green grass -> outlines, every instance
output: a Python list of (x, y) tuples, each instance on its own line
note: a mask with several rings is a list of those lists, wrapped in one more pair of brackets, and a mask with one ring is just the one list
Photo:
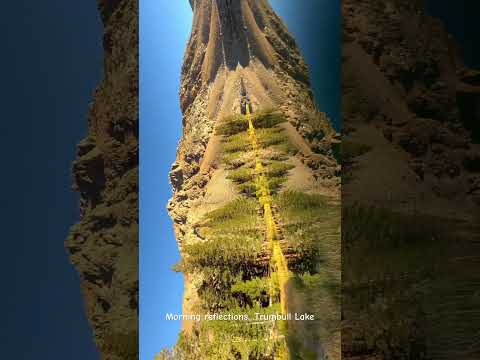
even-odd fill
[(248, 196), (254, 196), (256, 193), (257, 188), (256, 184), (254, 180), (252, 180), (237, 185), (237, 187), (240, 192), (241, 193)]
[(267, 128), (265, 129), (257, 129), (256, 132), (257, 140), (259, 144), (262, 148), (265, 148), (273, 145), (277, 145), (289, 142), (288, 137), (283, 129), (279, 128)]
[[(244, 132), (248, 129), (248, 122), (246, 116), (242, 115), (233, 115), (227, 117), (222, 120), (216, 131), (217, 135), (231, 136), (239, 133)], [(256, 129), (265, 128), (271, 128), (283, 122), (287, 121), (283, 113), (280, 112), (273, 109), (268, 109), (264, 110), (260, 110), (252, 115), (252, 120), (253, 124)]]
[(184, 245), (184, 252), (186, 255), (182, 265), (183, 271), (189, 273), (213, 269), (219, 269), (227, 271), (233, 275), (244, 273), (248, 273), (254, 266), (255, 261), (261, 249), (261, 238), (254, 232), (243, 231), (239, 230), (235, 231), (222, 235), (209, 236), (207, 240), (193, 244)]
[(316, 273), (327, 269), (334, 276), (340, 278), (340, 209), (338, 205), (330, 204), (323, 196), (315, 194), (309, 194), (293, 191), (286, 191), (279, 194), (274, 200), (274, 204), (278, 207), (285, 237), (291, 247), (297, 252), (301, 260), (294, 266), (293, 270), (301, 273), (306, 272)]
[(219, 125), (216, 130), (216, 134), (219, 135), (229, 136), (234, 135), (247, 130), (248, 126), (247, 120), (245, 116), (238, 114), (228, 116), (223, 119)]
[(290, 351), (298, 358), (315, 359), (317, 348), (310, 344), (330, 344), (334, 349), (340, 333), (340, 300), (341, 266), (340, 213), (340, 206), (332, 203), (326, 198), (317, 194), (310, 194), (293, 191), (286, 191), (277, 195), (274, 199), (274, 204), (277, 208), (282, 225), (282, 229), (285, 239), (290, 247), (295, 251), (297, 258), (290, 262), (289, 268), (296, 274), (289, 284), (294, 299), (289, 300), (290, 311), (299, 313), (306, 312), (314, 315), (317, 321), (309, 322), (294, 322), (289, 330), (288, 341)]
[(257, 213), (258, 209), (258, 205), (255, 199), (250, 199), (241, 197), (232, 201), (220, 208), (206, 214), (204, 220), (200, 225), (201, 228), (205, 228), (207, 233), (219, 234), (231, 231), (240, 230), (251, 231), (256, 229), (258, 225)]
[[(388, 272), (390, 268), (399, 271), (408, 270), (423, 262), (424, 257), (429, 256), (430, 249), (435, 246), (437, 253), (441, 250), (440, 245), (446, 229), (444, 221), (440, 221), (434, 217), (414, 215), (408, 215), (391, 211), (386, 209), (354, 205), (343, 210), (342, 233), (344, 243), (347, 248), (359, 253), (369, 254), (367, 263), (362, 263), (362, 257), (353, 259), (348, 258), (344, 261), (353, 261), (351, 269), (362, 267), (364, 275), (373, 276), (377, 274)], [(351, 278), (360, 280), (359, 274), (355, 272), (351, 273), (348, 266), (345, 270)], [(389, 261), (385, 263), (385, 256), (388, 252)], [(371, 256), (377, 253), (383, 255), (379, 257)]]
[(251, 143), (247, 133), (243, 132), (228, 137), (224, 139), (223, 148), (224, 153), (233, 153), (249, 151), (251, 150)]
[(295, 166), (293, 165), (278, 161), (273, 161), (269, 163), (268, 163), (265, 170), (266, 174), (266, 176), (271, 178), (274, 177), (281, 177), (285, 176), (288, 172), (290, 170), (294, 168)]
[(302, 221), (309, 222), (314, 221), (318, 218), (325, 217), (333, 207), (324, 196), (316, 194), (311, 194), (295, 191), (285, 191), (276, 198), (276, 204), (280, 209), (280, 210), (285, 216), (293, 221)]
[[(288, 137), (285, 133), (283, 129), (279, 128), (267, 128), (265, 129), (257, 129), (256, 133), (258, 144), (260, 148), (265, 148), (276, 145), (284, 145), (289, 143)], [(250, 151), (252, 149), (250, 140), (248, 135), (245, 131), (237, 134), (225, 138), (223, 144), (223, 151), (228, 154), (242, 152)]]
[(256, 306), (249, 308), (243, 308), (236, 306), (232, 306), (231, 308), (220, 313), (249, 315), (250, 321), (202, 321), (199, 327), (199, 331), (191, 334), (181, 333), (174, 351), (177, 359), (185, 360), (226, 360), (243, 359), (262, 360), (271, 359), (279, 344), (270, 338), (273, 328), (273, 323), (269, 322), (252, 324), (255, 318), (255, 313), (267, 315), (281, 312), (277, 304), (273, 306), (268, 308)]
[(287, 121), (285, 115), (279, 111), (272, 109), (265, 110), (261, 110), (253, 114), (252, 120), (253, 124), (256, 129), (263, 128), (270, 128), (274, 127), (279, 124)]
[(203, 220), (196, 228), (197, 234), (205, 240), (183, 245), (183, 260), (175, 266), (175, 270), (190, 274), (201, 274), (202, 282), (199, 287), (198, 293), (205, 309), (213, 311), (229, 307), (234, 299), (230, 290), (231, 285), (244, 277), (249, 278), (265, 271), (264, 266), (256, 264), (257, 259), (261, 250), (264, 234), (259, 228), (260, 222), (257, 213), (258, 205), (255, 199), (239, 198), (218, 209), (207, 214)]
[(288, 160), (289, 157), (284, 153), (280, 152), (277, 151), (276, 153), (275, 151), (271, 153), (267, 155), (266, 155), (265, 159), (267, 160), (274, 161), (283, 161), (281, 162)]
[(296, 275), (291, 282), (291, 288), (295, 295), (290, 311), (294, 311), (299, 313), (306, 312), (315, 316), (315, 320), (311, 321), (293, 323), (288, 335), (288, 341), (291, 352), (295, 354), (294, 358), (305, 359), (318, 359), (318, 349), (315, 345), (320, 344), (334, 347), (334, 339), (339, 338), (340, 330), (340, 312), (341, 296), (340, 281), (337, 281), (325, 272), (316, 274), (312, 275), (308, 273)]
[[(256, 194), (258, 187), (255, 181), (251, 180), (240, 184), (239, 183), (237, 187), (240, 192), (248, 196), (252, 196), (256, 195)], [(287, 180), (286, 177), (274, 177), (268, 179), (269, 188), (272, 194), (278, 192), (281, 188), (284, 182)]]
[(183, 271), (198, 271), (206, 267), (229, 268), (234, 272), (238, 271), (238, 267), (242, 264), (253, 260), (259, 250), (262, 237), (262, 234), (258, 231), (259, 221), (257, 214), (258, 205), (254, 199), (238, 198), (222, 207), (207, 214), (204, 219), (197, 228), (198, 234), (204, 238), (204, 241), (184, 245), (184, 251), (188, 256), (184, 259)]
[(240, 167), (230, 172), (227, 176), (227, 178), (237, 183), (242, 183), (253, 180), (255, 176), (255, 172), (254, 169), (247, 167)]
[(294, 155), (298, 153), (298, 148), (293, 145), (290, 141), (286, 141), (286, 142), (281, 143), (273, 146), (272, 148), (282, 154), (290, 155)]
[[(235, 182), (239, 191), (244, 194), (250, 196), (255, 195), (258, 187), (255, 180), (255, 170), (250, 167), (243, 166), (231, 171), (228, 175), (227, 178)], [(278, 191), (286, 180), (288, 171), (295, 167), (293, 165), (278, 161), (270, 161), (265, 163), (264, 167), (265, 169), (265, 174), (268, 180), (270, 190), (274, 193)]]
[[(408, 214), (391, 211), (386, 209), (357, 205), (344, 208), (342, 224), (342, 243), (344, 255), (342, 259), (343, 305), (345, 318), (351, 326), (343, 334), (346, 346), (351, 347), (354, 341), (361, 344), (368, 351), (390, 358), (395, 354), (398, 358), (414, 357), (419, 358), (427, 354), (425, 346), (428, 333), (435, 326), (429, 327), (429, 323), (425, 317), (427, 312), (436, 313), (436, 305), (445, 310), (441, 294), (449, 292), (452, 281), (443, 283), (442, 279), (448, 278), (450, 273), (456, 273), (466, 265), (456, 267), (449, 259), (457, 241), (450, 231), (457, 226), (446, 220), (419, 214)], [(430, 334), (430, 340), (434, 340), (437, 335)], [(448, 330), (439, 325), (439, 329)], [(470, 270), (466, 268), (467, 275)]]
[(246, 152), (236, 151), (238, 152), (222, 153), (221, 159), (223, 164), (225, 164), (227, 170), (235, 170), (249, 162), (252, 162), (253, 158), (253, 152), (249, 152), (245, 153)]

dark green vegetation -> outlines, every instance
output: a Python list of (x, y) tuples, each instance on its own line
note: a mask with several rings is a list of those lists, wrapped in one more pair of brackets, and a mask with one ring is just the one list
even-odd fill
[(339, 244), (340, 222), (340, 212), (338, 204), (329, 203), (323, 196), (315, 194), (307, 194), (300, 192), (286, 191), (277, 196), (274, 203), (278, 208), (283, 234), (289, 246), (295, 254), (301, 254), (302, 258), (301, 263), (294, 265), (297, 272), (305, 272), (316, 273), (328, 270), (332, 272), (338, 271), (338, 267), (340, 263), (340, 248)]
[[(303, 128), (302, 132), (310, 147), (314, 153), (327, 155), (329, 154), (336, 157), (336, 148), (340, 142), (339, 134), (332, 128), (331, 123), (326, 114), (316, 109), (314, 109), (308, 113), (305, 119), (301, 123), (304, 128)], [(338, 157), (336, 161), (339, 161)]]
[(261, 225), (257, 214), (258, 208), (255, 199), (240, 198), (231, 202), (225, 206), (209, 213), (205, 217), (204, 222), (197, 227), (197, 233), (204, 241), (185, 245), (184, 250), (185, 256), (178, 269), (187, 273), (201, 273), (203, 280), (200, 290), (204, 302), (203, 306), (205, 310), (217, 311), (228, 307), (232, 298), (231, 286), (242, 279), (248, 279), (266, 270), (255, 262), (261, 251), (261, 246), (263, 239), (260, 229)]
[(331, 352), (339, 345), (340, 337), (340, 269), (341, 264), (340, 243), (340, 208), (338, 204), (331, 203), (324, 197), (320, 195), (289, 191), (285, 191), (277, 196), (274, 203), (278, 208), (284, 236), (287, 243), (293, 254), (290, 267), (296, 274), (290, 287), (291, 295), (289, 299), (290, 311), (299, 313), (306, 312), (315, 315), (315, 321), (297, 322), (291, 322), (292, 328), (289, 335), (289, 345), (294, 359), (317, 359), (320, 344), (328, 344), (329, 349), (322, 349)]
[(105, 336), (103, 345), (102, 346), (102, 350), (106, 352), (112, 353), (122, 359), (129, 360), (133, 360), (138, 359), (138, 355), (139, 339), (137, 332), (132, 332), (127, 334), (121, 333), (112, 333)]
[(472, 238), (473, 231), (467, 225), (454, 221), (413, 213), (407, 214), (376, 208), (357, 205), (344, 209), (342, 224), (342, 245), (344, 255), (342, 259), (342, 284), (343, 300), (342, 305), (344, 320), (342, 335), (344, 355), (364, 355), (388, 359), (420, 359), (445, 358), (470, 358), (475, 348), (459, 347), (460, 343), (467, 341), (475, 330), (473, 319), (480, 317), (480, 311), (471, 297), (472, 285), (479, 282), (475, 267), (479, 246), (478, 238)]
[[(256, 131), (257, 142), (260, 148), (262, 161), (269, 186), (271, 191), (276, 192), (280, 190), (283, 184), (287, 179), (288, 172), (294, 166), (286, 162), (288, 155), (295, 151), (283, 129), (275, 126), (287, 120), (282, 113), (271, 110), (266, 110), (255, 113), (252, 118)], [(235, 183), (239, 192), (248, 196), (254, 196), (257, 189), (254, 156), (250, 139), (247, 132), (248, 122), (244, 115), (235, 115), (224, 119), (219, 128), (218, 133), (225, 134), (223, 140), (223, 161), (227, 168), (231, 170), (227, 178)]]
[[(408, 356), (403, 358), (415, 358), (422, 359), (419, 354), (424, 353), (425, 329), (417, 328), (418, 324), (424, 323), (425, 317), (424, 300), (430, 287), (428, 278), (433, 275), (433, 269), (425, 269), (422, 265), (426, 256), (430, 256), (431, 248), (437, 248), (441, 245), (439, 224), (431, 219), (403, 215), (376, 208), (368, 208), (357, 205), (345, 210), (343, 214), (342, 238), (345, 256), (342, 267), (344, 300), (343, 304), (344, 314), (349, 325), (344, 331), (345, 343), (352, 343), (352, 338), (361, 339), (362, 353), (378, 353), (384, 356)], [(359, 351), (357, 348), (350, 351)], [(408, 292), (402, 293), (407, 288)]]
[[(267, 128), (272, 128), (278, 124), (286, 121), (285, 116), (280, 112), (276, 111), (273, 109), (264, 109), (266, 110), (261, 110), (252, 115), (252, 119), (253, 125), (256, 129)], [(216, 133), (219, 135), (229, 136), (244, 132), (248, 129), (248, 123), (244, 115), (231, 115), (233, 116), (226, 117), (218, 127)]]
[[(247, 132), (248, 126), (248, 122), (245, 116), (241, 115), (235, 115), (223, 119), (218, 128), (217, 133), (223, 135), (223, 151), (222, 160), (227, 169), (236, 169), (243, 172), (238, 172), (231, 174), (232, 180), (238, 180), (234, 177), (240, 177), (239, 180), (243, 177), (247, 180), (253, 178), (254, 174), (248, 171), (254, 167), (254, 158), (249, 137)], [(297, 151), (291, 144), (283, 129), (275, 126), (287, 120), (282, 113), (272, 110), (263, 110), (252, 115), (252, 121), (256, 130), (258, 144), (263, 152), (262, 157), (267, 161), (285, 161), (289, 155)]]
[(290, 314), (306, 312), (315, 315), (317, 321), (307, 322), (291, 322), (286, 332), (276, 321), (259, 321), (254, 314), (281, 314), (279, 277), (272, 269), (270, 244), (266, 244), (266, 228), (261, 207), (256, 193), (261, 187), (251, 143), (247, 130), (248, 120), (243, 116), (226, 117), (216, 132), (223, 135), (223, 163), (229, 171), (227, 178), (233, 182), (241, 196), (224, 206), (205, 215), (195, 228), (195, 233), (203, 240), (183, 246), (184, 258), (176, 269), (186, 273), (198, 283), (199, 313), (208, 313), (248, 315), (249, 321), (203, 321), (195, 325), (194, 331), (183, 332), (173, 353), (163, 352), (163, 359), (221, 359), (264, 360), (282, 357), (285, 353), (285, 339), (292, 359), (316, 359), (321, 352), (318, 343), (334, 344), (339, 341), (340, 241), (339, 229), (340, 217), (338, 205), (330, 203), (322, 196), (289, 191), (283, 188), (289, 173), (294, 167), (287, 161), (294, 150), (282, 128), (276, 125), (286, 120), (282, 114), (274, 111), (265, 111), (254, 114), (255, 131), (259, 147), (258, 155), (263, 167), (262, 177), (266, 178), (273, 200), (272, 205), (282, 247), (294, 276), (288, 285), (287, 303)]
[[(273, 145), (285, 145), (288, 141), (287, 135), (285, 134), (283, 129), (275, 127), (276, 128), (267, 128), (256, 130), (258, 144), (261, 148), (265, 148), (269, 147)], [(251, 147), (251, 144), (247, 132), (243, 132), (233, 135), (229, 136), (224, 143), (223, 150), (228, 154), (249, 151)]]
[(201, 282), (198, 293), (202, 303), (198, 313), (208, 313), (248, 315), (250, 321), (204, 321), (199, 324), (197, 330), (192, 334), (182, 334), (176, 347), (176, 359), (249, 359), (269, 359), (263, 355), (274, 353), (279, 344), (270, 338), (274, 323), (270, 322), (259, 323), (255, 321), (255, 313), (268, 314), (279, 313), (279, 305), (271, 302), (278, 298), (278, 294), (268, 277), (268, 265), (258, 261), (262, 251), (263, 232), (258, 214), (258, 203), (252, 198), (240, 198), (208, 214), (198, 229), (198, 234), (206, 240), (186, 246), (184, 251), (186, 255), (180, 267), (182, 271), (197, 275)]
[[(230, 174), (226, 177), (231, 180), (236, 184), (239, 191), (247, 195), (254, 195), (257, 188), (255, 181), (255, 175), (254, 162), (250, 164), (245, 164), (230, 172)], [(279, 161), (270, 161), (266, 160), (263, 164), (269, 184), (269, 188), (273, 191), (278, 191), (283, 183), (287, 180), (287, 172), (295, 167), (293, 165)]]

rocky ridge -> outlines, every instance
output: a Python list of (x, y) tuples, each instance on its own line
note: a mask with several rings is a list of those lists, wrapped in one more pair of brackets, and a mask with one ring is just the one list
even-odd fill
[(193, 25), (184, 60), (180, 93), (184, 129), (170, 177), (175, 193), (169, 204), (169, 211), (175, 222), (175, 229), (180, 246), (191, 233), (191, 225), (187, 215), (195, 212), (192, 201), (201, 202), (209, 182), (218, 170), (216, 160), (219, 139), (212, 132), (218, 120), (225, 116), (241, 112), (241, 96), (243, 91), (247, 94), (254, 109), (277, 108), (285, 113), (296, 134), (307, 135), (319, 130), (325, 133), (324, 138), (316, 143), (319, 154), (313, 154), (309, 147), (302, 155), (302, 160), (315, 172), (315, 176), (324, 180), (326, 187), (338, 190), (338, 166), (333, 156), (331, 145), (338, 137), (324, 114), (316, 110), (310, 86), (307, 68), (296, 44), (283, 23), (271, 8), (267, 1), (191, 1), (194, 13)]
[(357, 3), (346, 1), (343, 5), (344, 109), (346, 139), (355, 137), (355, 124), (368, 123), (405, 156), (405, 160), (416, 178), (411, 181), (422, 184), (411, 188), (425, 187), (425, 192), (433, 192), (437, 198), (467, 202), (474, 207), (480, 203), (479, 182), (480, 151), (477, 107), (480, 100), (479, 72), (468, 68), (462, 63), (457, 46), (440, 21), (425, 15), (421, 2), (377, 1), (364, 1)]
[(71, 230), (65, 244), (72, 263), (79, 272), (87, 317), (93, 329), (96, 344), (102, 360), (115, 360), (138, 359), (138, 146), (138, 3), (133, 0), (100, 0), (98, 5), (104, 25), (104, 78), (95, 92), (88, 119), (88, 134), (77, 146), (77, 158), (73, 164), (74, 189), (80, 193), (81, 219)]

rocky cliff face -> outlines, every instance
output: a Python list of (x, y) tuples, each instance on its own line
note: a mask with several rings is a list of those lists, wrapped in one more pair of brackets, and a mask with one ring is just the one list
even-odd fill
[(72, 228), (65, 244), (73, 264), (79, 273), (87, 317), (94, 331), (95, 341), (103, 360), (138, 359), (138, 317), (138, 107), (138, 19), (137, 2), (133, 0), (99, 0), (99, 7), (104, 25), (104, 79), (95, 92), (94, 100), (90, 110), (87, 137), (78, 144), (77, 157), (73, 165), (74, 189), (80, 193), (81, 221)]
[[(185, 242), (196, 239), (191, 227), (195, 217), (199, 216), (196, 206), (205, 206), (204, 199), (209, 182), (219, 172), (218, 155), (220, 138), (214, 134), (214, 127), (221, 118), (244, 111), (241, 102), (242, 97), (247, 96), (254, 110), (273, 108), (283, 111), (289, 120), (288, 130), (302, 148), (298, 157), (306, 166), (306, 170), (318, 185), (332, 193), (338, 192), (338, 165), (334, 158), (331, 144), (338, 138), (325, 115), (316, 110), (310, 86), (307, 68), (296, 44), (283, 23), (265, 0), (257, 1), (199, 1), (191, 1), (194, 13), (193, 28), (184, 59), (180, 94), (184, 128), (176, 159), (170, 174), (174, 195), (168, 207), (175, 222), (175, 229), (180, 246)], [(321, 140), (310, 135), (311, 141), (303, 137), (323, 131), (324, 135)]]
[(478, 218), (479, 214), (479, 165), (480, 153), (478, 133), (480, 90), (478, 80), (479, 72), (463, 66), (454, 41), (441, 22), (426, 15), (422, 1), (344, 0), (343, 5), (343, 125), (342, 248), (342, 357), (348, 359), (453, 359), (478, 357), (480, 349), (470, 334), (477, 331), (479, 314), (473, 294), (478, 293), (479, 278), (474, 269), (480, 258)]
[[(351, 2), (346, 0), (343, 4), (344, 28), (344, 86), (343, 91), (344, 99), (345, 134), (347, 140), (365, 136), (373, 139), (378, 131), (382, 139), (391, 145), (402, 159), (396, 157), (394, 161), (403, 162), (411, 171), (411, 175), (396, 183), (379, 177), (369, 185), (361, 182), (360, 177), (347, 188), (346, 196), (363, 187), (363, 192), (373, 191), (381, 196), (378, 186), (383, 181), (384, 197), (389, 193), (405, 191), (413, 198), (423, 196), (416, 191), (424, 193), (430, 203), (443, 200), (461, 202), (464, 210), (468, 212), (467, 202), (475, 208), (479, 203), (478, 172), (480, 157), (478, 120), (479, 116), (478, 107), (480, 96), (479, 72), (465, 67), (460, 59), (454, 39), (449, 36), (441, 22), (425, 15), (420, 1), (388, 1), (384, 2), (372, 1)], [(446, 211), (445, 207), (438, 203), (439, 211)], [(386, 172), (378, 171), (380, 176)]]
[[(320, 197), (329, 203), (339, 204), (339, 166), (335, 157), (338, 151), (338, 137), (325, 114), (316, 109), (310, 87), (307, 67), (294, 40), (283, 23), (266, 0), (192, 0), (193, 24), (183, 63), (180, 95), (183, 118), (183, 133), (170, 175), (174, 193), (167, 207), (174, 221), (175, 234), (184, 260), (185, 290), (183, 309), (185, 314), (231, 310), (234, 303), (245, 311), (255, 304), (262, 307), (268, 302), (250, 294), (232, 295), (232, 278), (246, 282), (234, 286), (252, 286), (259, 292), (263, 292), (257, 285), (269, 280), (265, 277), (270, 255), (263, 253), (252, 255), (249, 248), (263, 242), (264, 232), (261, 221), (263, 209), (255, 207), (255, 187), (259, 191), (254, 179), (254, 154), (246, 136), (246, 118), (234, 116), (245, 114), (248, 104), (256, 117), (255, 124), (262, 127), (258, 162), (271, 169), (275, 166), (279, 171), (269, 171), (272, 194), (279, 194), (273, 200), (282, 203), (282, 194), (301, 197), (310, 204), (318, 203)], [(247, 340), (241, 337), (234, 341), (221, 340), (234, 335), (229, 331), (210, 330), (212, 338), (220, 342), (216, 350), (209, 348), (213, 342), (202, 343), (201, 326), (185, 320), (183, 327), (184, 333), (197, 338), (197, 346), (181, 342), (182, 348), (176, 350), (186, 359), (211, 358), (214, 350), (220, 357), (220, 347), (229, 346), (225, 356), (238, 356), (264, 359), (275, 347), (272, 342), (269, 347), (232, 348)], [(314, 353), (329, 353), (334, 359), (340, 335), (329, 332), (327, 344), (319, 344), (316, 330), (305, 336)], [(289, 221), (279, 205), (273, 208), (277, 219), (284, 218), (282, 228)], [(334, 308), (330, 313), (331, 324), (338, 320), (339, 312), (329, 297), (328, 303)], [(231, 239), (240, 236), (237, 243), (238, 251), (229, 248)], [(233, 258), (227, 265), (215, 263), (215, 259)], [(320, 223), (309, 218), (313, 229)], [(246, 253), (242, 260), (236, 259), (237, 253)], [(292, 241), (285, 229), (285, 243)], [(340, 271), (333, 269), (337, 282)], [(243, 270), (235, 269), (238, 260)], [(331, 253), (340, 252), (338, 244)], [(224, 273), (220, 278), (211, 271)], [(233, 214), (243, 214), (241, 218), (235, 219)], [(221, 213), (226, 213), (224, 220), (219, 219)], [(247, 217), (252, 217), (249, 223), (243, 223)], [(194, 270), (186, 271), (188, 263)], [(333, 226), (335, 233), (338, 229), (338, 224)], [(198, 256), (204, 259), (197, 264)], [(227, 304), (224, 300), (233, 295)], [(339, 216), (329, 215), (339, 221)], [(302, 256), (293, 254), (292, 259)]]

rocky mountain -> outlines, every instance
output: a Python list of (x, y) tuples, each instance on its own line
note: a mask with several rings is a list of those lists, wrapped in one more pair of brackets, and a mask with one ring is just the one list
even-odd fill
[(346, 359), (457, 359), (477, 358), (480, 353), (478, 344), (471, 335), (478, 332), (479, 314), (476, 302), (479, 280), (475, 267), (480, 258), (479, 204), (480, 156), (479, 134), (480, 72), (466, 67), (462, 62), (458, 47), (441, 22), (427, 15), (422, 1), (344, 0), (342, 4), (343, 14), (343, 70), (342, 89), (343, 103), (342, 250), (342, 356)]
[[(339, 289), (339, 179), (340, 166), (337, 162), (339, 136), (333, 129), (326, 115), (317, 109), (313, 99), (307, 67), (294, 39), (266, 0), (191, 0), (193, 24), (183, 63), (180, 95), (183, 118), (183, 133), (170, 175), (174, 193), (168, 205), (183, 260), (176, 268), (185, 275), (184, 314), (268, 312), (278, 309), (303, 309), (321, 292), (324, 306), (314, 305), (318, 315), (323, 317), (323, 325), (290, 325), (289, 334), (285, 335), (283, 325), (261, 325), (256, 337), (251, 338), (251, 332), (240, 324), (233, 330), (228, 328), (232, 323), (184, 321), (182, 334), (175, 352), (177, 357), (183, 359), (206, 359), (218, 356), (264, 359), (292, 353), (328, 354), (333, 358), (339, 357), (339, 296), (335, 291), (324, 295), (326, 278), (332, 285), (331, 289)], [(320, 255), (329, 266), (319, 269)]]
[[(366, 136), (372, 142), (386, 141), (403, 158), (394, 161), (402, 162), (411, 170), (407, 178), (395, 184), (391, 181), (378, 176), (387, 176), (386, 172), (379, 171), (376, 181), (368, 183), (361, 182), (360, 178), (367, 180), (366, 176), (357, 176), (358, 180), (348, 186), (345, 193), (348, 198), (350, 192), (358, 194), (361, 187), (368, 198), (373, 191), (380, 196), (387, 196), (389, 192), (409, 192), (412, 198), (424, 195), (432, 197), (422, 202), (432, 211), (435, 206), (443, 215), (452, 200), (463, 204), (459, 207), (468, 213), (479, 204), (479, 190), (480, 138), (478, 105), (480, 101), (480, 72), (465, 67), (460, 58), (454, 39), (449, 36), (441, 22), (424, 14), (421, 2), (375, 1), (363, 1), (356, 3), (346, 1), (343, 5), (344, 29), (343, 41), (344, 75), (343, 83), (345, 127), (346, 140)], [(377, 168), (385, 164), (372, 153), (369, 162), (377, 161)], [(380, 183), (384, 183), (382, 191), (378, 191)]]
[(104, 78), (95, 92), (88, 119), (88, 134), (77, 146), (77, 158), (73, 165), (74, 189), (80, 193), (81, 219), (71, 230), (65, 244), (72, 263), (79, 272), (87, 317), (94, 331), (95, 341), (103, 360), (115, 360), (138, 359), (138, 124), (138, 5), (136, 0), (99, 0), (99, 9), (104, 25)]

